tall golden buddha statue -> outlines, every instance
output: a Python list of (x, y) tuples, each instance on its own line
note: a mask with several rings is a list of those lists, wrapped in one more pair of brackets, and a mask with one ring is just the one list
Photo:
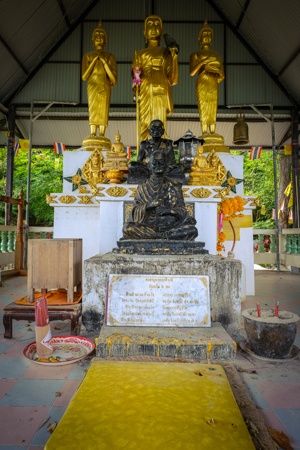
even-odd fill
[[(173, 106), (171, 86), (178, 84), (178, 46), (173, 39), (167, 39), (168, 35), (165, 35), (166, 43), (168, 48), (160, 46), (160, 41), (162, 36), (163, 26), (161, 18), (155, 15), (151, 15), (146, 18), (144, 24), (144, 33), (147, 44), (147, 48), (135, 52), (132, 65), (133, 69), (134, 79), (133, 86), (138, 87), (138, 94), (136, 97), (138, 113), (141, 126), (141, 140), (147, 140), (149, 126), (152, 121), (157, 119), (162, 121), (165, 129), (167, 117), (173, 110)], [(141, 79), (136, 78), (138, 73)]]
[[(115, 56), (103, 50), (107, 43), (107, 36), (100, 21), (96, 29), (94, 29), (92, 36), (94, 51), (84, 54), (82, 62), (82, 79), (87, 81), (87, 91), (89, 114), (89, 122), (91, 135), (84, 140), (82, 145), (91, 151), (97, 145), (101, 146), (104, 148), (110, 148), (110, 141), (104, 137), (105, 132), (108, 122), (108, 116), (110, 103), (111, 87), (116, 85), (117, 81), (117, 68)], [(99, 131), (99, 135), (97, 137), (97, 131)]]
[(213, 37), (213, 31), (206, 21), (199, 32), (198, 40), (202, 50), (190, 54), (190, 75), (193, 76), (198, 73), (196, 84), (196, 90), (200, 120), (202, 131), (202, 137), (206, 144), (211, 143), (224, 143), (223, 137), (215, 133), (218, 103), (219, 84), (225, 79), (224, 70), (221, 56), (216, 52), (211, 49)]

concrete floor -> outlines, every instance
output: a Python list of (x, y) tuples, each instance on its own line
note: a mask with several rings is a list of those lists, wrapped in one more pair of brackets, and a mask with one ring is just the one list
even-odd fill
[[(51, 433), (47, 430), (48, 425), (59, 421), (67, 407), (69, 402), (88, 369), (91, 359), (63, 366), (49, 367), (36, 364), (23, 357), (23, 349), (31, 342), (35, 341), (34, 324), (23, 321), (13, 321), (13, 339), (7, 339), (3, 337), (4, 330), (1, 317), (0, 324), (0, 450), (43, 449)], [(300, 372), (299, 353), (292, 360), (276, 362), (260, 359), (239, 348), (236, 359), (232, 363), (250, 394), (266, 426), (271, 426), (277, 434), (281, 432), (289, 441), (290, 446), (282, 444), (279, 448), (300, 450)], [(255, 270), (256, 295), (247, 297), (241, 308), (255, 307), (258, 301), (262, 308), (273, 307), (278, 300), (281, 309), (292, 311), (300, 316), (300, 275), (288, 272), (280, 272), (265, 270)], [(2, 318), (4, 306), (26, 294), (26, 277), (3, 278), (0, 290), (0, 314)], [(52, 335), (70, 335), (70, 322), (51, 322)], [(300, 325), (299, 325), (295, 345), (300, 348)], [(92, 339), (98, 337), (84, 332), (83, 327), (81, 334)], [(238, 341), (243, 344), (245, 337), (242, 331)]]

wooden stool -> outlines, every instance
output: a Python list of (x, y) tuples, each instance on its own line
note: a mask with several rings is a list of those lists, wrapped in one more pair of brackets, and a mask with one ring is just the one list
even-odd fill
[[(4, 307), (3, 322), (5, 331), (4, 332), (4, 338), (12, 338), (12, 320), (24, 320), (35, 321), (35, 306), (21, 305), (17, 304), (13, 302), (8, 305)], [(79, 319), (81, 315), (82, 306), (79, 302), (75, 304), (61, 305), (48, 305), (48, 309), (49, 321), (54, 320), (71, 320), (71, 335), (77, 335), (77, 331)]]

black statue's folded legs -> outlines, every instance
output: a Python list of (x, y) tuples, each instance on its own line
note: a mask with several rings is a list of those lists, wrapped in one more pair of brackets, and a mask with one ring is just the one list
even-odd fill
[(186, 225), (181, 227), (173, 229), (164, 233), (164, 238), (170, 240), (194, 240), (198, 235), (198, 231), (196, 227), (190, 225)]
[(132, 222), (131, 222), (124, 224), (123, 231), (123, 238), (126, 239), (159, 239), (163, 238), (164, 233), (162, 232), (157, 232), (153, 229), (148, 226), (141, 224), (136, 224)]

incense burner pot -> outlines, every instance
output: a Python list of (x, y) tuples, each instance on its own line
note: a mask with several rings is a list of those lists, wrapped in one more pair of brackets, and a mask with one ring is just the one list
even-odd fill
[(257, 308), (250, 308), (243, 311), (242, 312), (245, 330), (250, 348), (255, 354), (263, 357), (277, 359), (285, 359), (290, 357), (291, 351), (296, 337), (297, 329), (297, 322), (300, 318), (297, 314), (286, 311), (275, 311), (271, 309), (267, 310), (257, 310)]

